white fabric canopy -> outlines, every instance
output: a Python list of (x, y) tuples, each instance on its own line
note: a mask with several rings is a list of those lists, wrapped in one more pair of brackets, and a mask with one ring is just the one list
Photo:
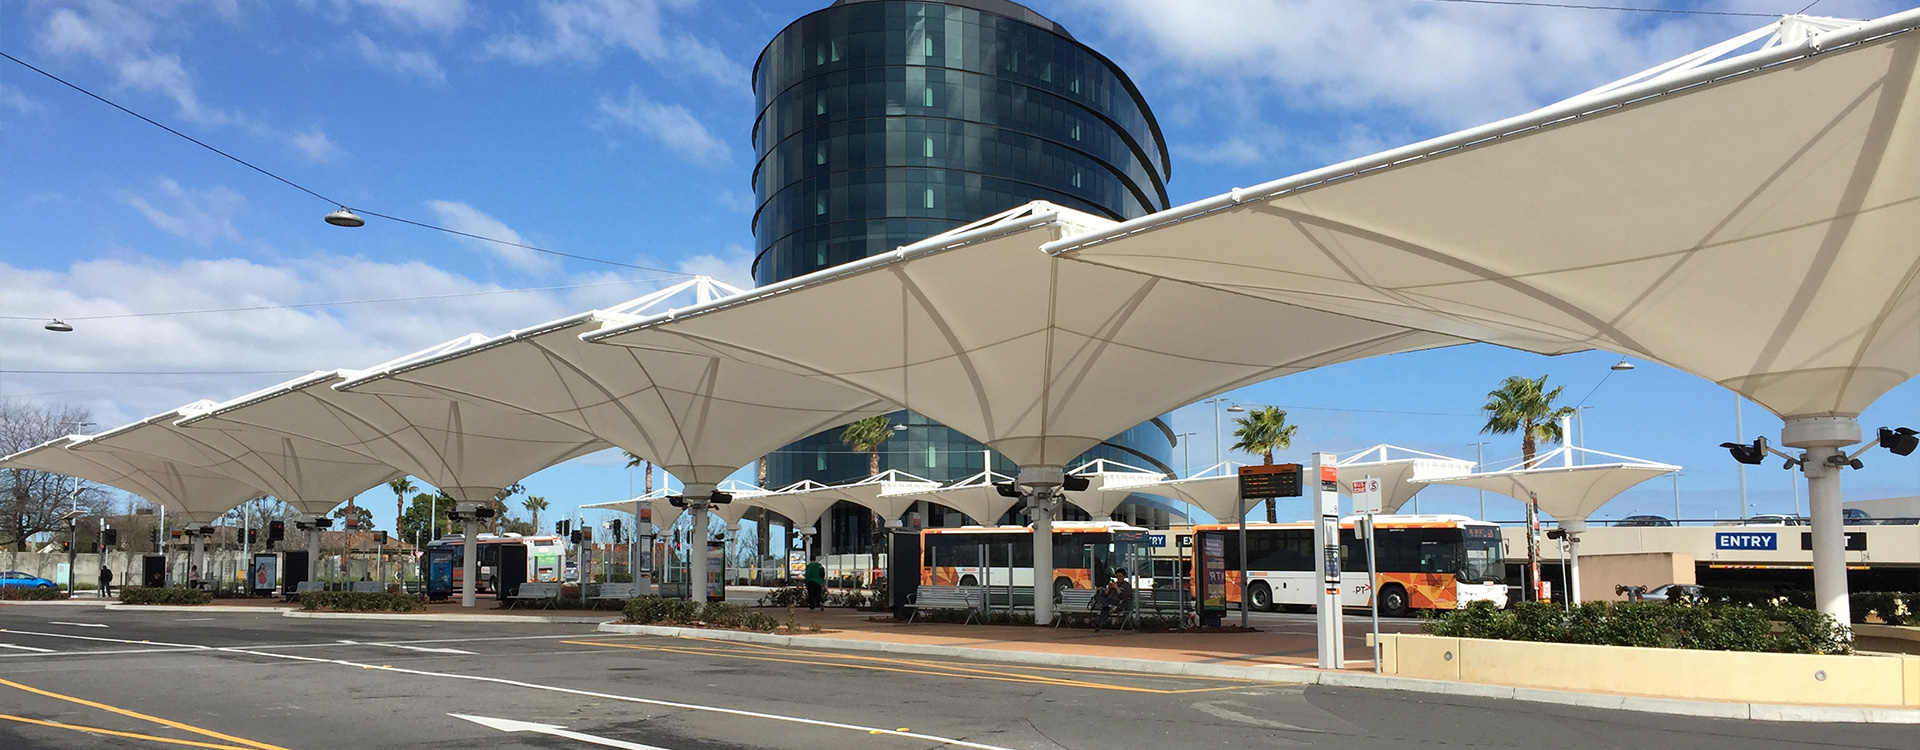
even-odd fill
[(1380, 480), (1382, 512), (1390, 514), (1395, 513), (1428, 485), (1420, 481), (1469, 474), (1476, 468), (1474, 462), (1382, 444), (1358, 452), (1336, 462), (1339, 474), (1339, 493), (1351, 497), (1353, 481), (1369, 477)]
[(1584, 453), (1614, 459), (1608, 463), (1580, 465), (1556, 462), (1556, 458), (1571, 455), (1572, 449), (1562, 447), (1536, 458), (1533, 465), (1492, 472), (1411, 480), (1414, 484), (1446, 484), (1487, 490), (1525, 501), (1531, 496), (1537, 501), (1541, 509), (1563, 523), (1585, 521), (1604, 504), (1628, 489), (1658, 476), (1680, 471), (1682, 467), (1590, 451)]
[[(182, 427), (262, 430), (304, 438), (349, 450), (386, 463), (423, 480), (463, 502), (486, 502), (499, 490), (543, 468), (609, 447), (606, 443), (575, 428), (536, 414), (492, 408), (424, 395), (392, 395), (343, 392), (331, 387), (362, 374), (356, 371), (339, 370), (316, 373), (236, 399), (180, 421)], [(480, 341), (475, 334), (395, 361), (399, 363)]]
[(1048, 250), (1076, 260), (1413, 328), (1545, 352), (1595, 347), (1634, 354), (1703, 376), (1751, 398), (1782, 417), (1851, 416), (1920, 370), (1920, 258), (1913, 245), (1920, 232), (1920, 75), (1919, 10), (1842, 30), (1834, 22), (1788, 17), (1770, 47), (1718, 62), (1708, 59), (1731, 45), (1659, 70), (1644, 80), (1588, 94), (1524, 116), (1244, 190), (1051, 244)]
[(84, 452), (72, 449), (74, 444), (89, 437), (76, 435), (60, 438), (0, 459), (0, 468), (17, 468), (53, 472), (111, 486), (159, 504), (188, 521), (210, 522), (229, 509), (265, 494), (261, 489), (239, 482), (224, 474), (189, 463), (173, 461), (136, 451), (100, 446)]
[[(1371, 356), (1459, 343), (1454, 339), (1086, 264), (1056, 261), (1037, 250), (1042, 243), (1112, 222), (1043, 203), (1034, 203), (907, 248), (759, 289), (741, 296), (633, 323), (614, 325), (585, 337), (589, 341), (738, 359), (857, 390), (939, 420), (1027, 467), (1058, 467), (1100, 441), (1156, 414), (1224, 390), (1303, 370)], [(1233, 335), (1198, 335), (1231, 328)]]
[(1130, 497), (1139, 492), (1142, 486), (1163, 481), (1168, 478), (1165, 474), (1143, 470), (1103, 459), (1098, 459), (1085, 466), (1074, 469), (1071, 473), (1087, 477), (1089, 481), (1089, 489), (1085, 491), (1066, 493), (1067, 501), (1086, 512), (1096, 521), (1109, 518)]
[[(602, 311), (585, 313), (488, 339), (478, 339), (425, 356), (373, 369), (340, 385), (339, 390), (354, 394), (440, 398), (502, 411), (531, 413), (596, 437), (647, 458), (689, 485), (715, 486), (746, 463), (806, 435), (896, 408), (881, 399), (834, 384), (703, 352), (647, 348), (646, 342), (658, 334), (641, 334), (631, 338), (632, 348), (586, 344), (578, 337), (609, 322), (630, 322), (688, 295), (696, 302), (708, 302), (740, 291), (702, 278)], [(837, 325), (821, 325), (825, 318), (810, 314), (804, 320), (824, 330), (837, 330)]]
[[(350, 451), (303, 438), (255, 429), (196, 429), (177, 426), (178, 420), (208, 411), (216, 405), (210, 401), (202, 401), (76, 442), (72, 449), (87, 453), (108, 449), (138, 452), (214, 471), (272, 495), (305, 514), (324, 514), (349, 498), (401, 475), (394, 467)], [(197, 509), (219, 515), (233, 506)]]

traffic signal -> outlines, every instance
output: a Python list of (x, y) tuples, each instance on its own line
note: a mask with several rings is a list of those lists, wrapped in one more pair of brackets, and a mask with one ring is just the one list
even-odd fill
[(572, 530), (569, 536), (569, 540), (571, 544), (577, 545), (581, 543), (582, 539), (580, 530)]
[(555, 522), (555, 532), (556, 536), (568, 536), (571, 529), (571, 520), (560, 520)]
[(622, 538), (622, 532), (623, 524), (622, 520), (618, 518), (611, 519), (611, 525), (610, 529), (615, 540)]
[(382, 546), (386, 545), (388, 541), (388, 532), (382, 530), (377, 532), (377, 545)]
[(158, 551), (162, 545), (161, 536), (161, 529), (156, 526), (150, 530), (151, 542), (152, 546)]
[(102, 544), (109, 548), (118, 546), (118, 533), (116, 529), (106, 529), (102, 535)]
[(285, 522), (280, 520), (276, 520), (269, 523), (268, 530), (268, 542), (277, 542), (283, 540), (285, 536)]
[(253, 528), (248, 528), (246, 531), (246, 540), (249, 545), (257, 544), (258, 540), (258, 530)]
[(61, 541), (61, 551), (64, 553), (68, 553), (72, 551), (72, 546), (70, 541)]

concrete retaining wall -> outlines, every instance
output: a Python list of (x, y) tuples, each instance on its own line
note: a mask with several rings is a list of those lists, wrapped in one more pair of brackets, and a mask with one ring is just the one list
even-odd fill
[(1383, 636), (1382, 672), (1406, 677), (1571, 691), (1623, 693), (1683, 699), (1823, 705), (1920, 707), (1920, 657), (1799, 655), (1599, 646), (1391, 634)]

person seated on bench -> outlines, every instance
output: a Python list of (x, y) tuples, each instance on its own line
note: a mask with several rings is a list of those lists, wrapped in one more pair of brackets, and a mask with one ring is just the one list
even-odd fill
[(1123, 571), (1116, 569), (1109, 579), (1106, 587), (1093, 597), (1092, 606), (1097, 612), (1094, 628), (1095, 632), (1102, 630), (1109, 615), (1118, 612), (1124, 612), (1132, 607), (1133, 590), (1127, 582)]

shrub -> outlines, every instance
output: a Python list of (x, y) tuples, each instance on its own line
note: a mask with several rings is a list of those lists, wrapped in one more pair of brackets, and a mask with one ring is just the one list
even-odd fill
[(1586, 603), (1567, 612), (1545, 602), (1522, 602), (1506, 613), (1485, 602), (1475, 602), (1466, 608), (1427, 617), (1422, 624), (1423, 632), (1439, 636), (1641, 647), (1824, 654), (1852, 652), (1843, 630), (1830, 618), (1816, 610), (1787, 606), (1753, 606), (1728, 604), (1696, 605), (1653, 603)]
[(309, 591), (300, 593), (299, 600), (304, 610), (313, 611), (358, 612), (414, 612), (423, 608), (418, 598), (409, 594), (337, 591)]
[(760, 598), (758, 605), (764, 607), (806, 607), (806, 588), (802, 585), (786, 585), (769, 591)]
[(119, 599), (122, 604), (143, 605), (203, 605), (211, 602), (214, 596), (208, 591), (184, 587), (160, 587), (156, 588), (134, 587), (121, 588)]
[(63, 588), (34, 588), (18, 586), (0, 587), (0, 601), (40, 601), (63, 600), (68, 597)]
[(627, 600), (624, 610), (626, 620), (634, 623), (675, 622), (691, 623), (697, 621), (701, 611), (700, 603), (682, 599), (653, 596), (642, 596)]
[(1915, 624), (1916, 620), (1914, 610), (1920, 607), (1920, 596), (1901, 592), (1860, 592), (1852, 594), (1851, 601), (1852, 620), (1856, 623), (1865, 623), (1869, 614), (1875, 615), (1885, 624), (1898, 626)]
[(723, 627), (737, 627), (740, 622), (750, 611), (746, 606), (721, 602), (714, 602), (706, 605), (700, 614), (700, 619), (706, 623)]

